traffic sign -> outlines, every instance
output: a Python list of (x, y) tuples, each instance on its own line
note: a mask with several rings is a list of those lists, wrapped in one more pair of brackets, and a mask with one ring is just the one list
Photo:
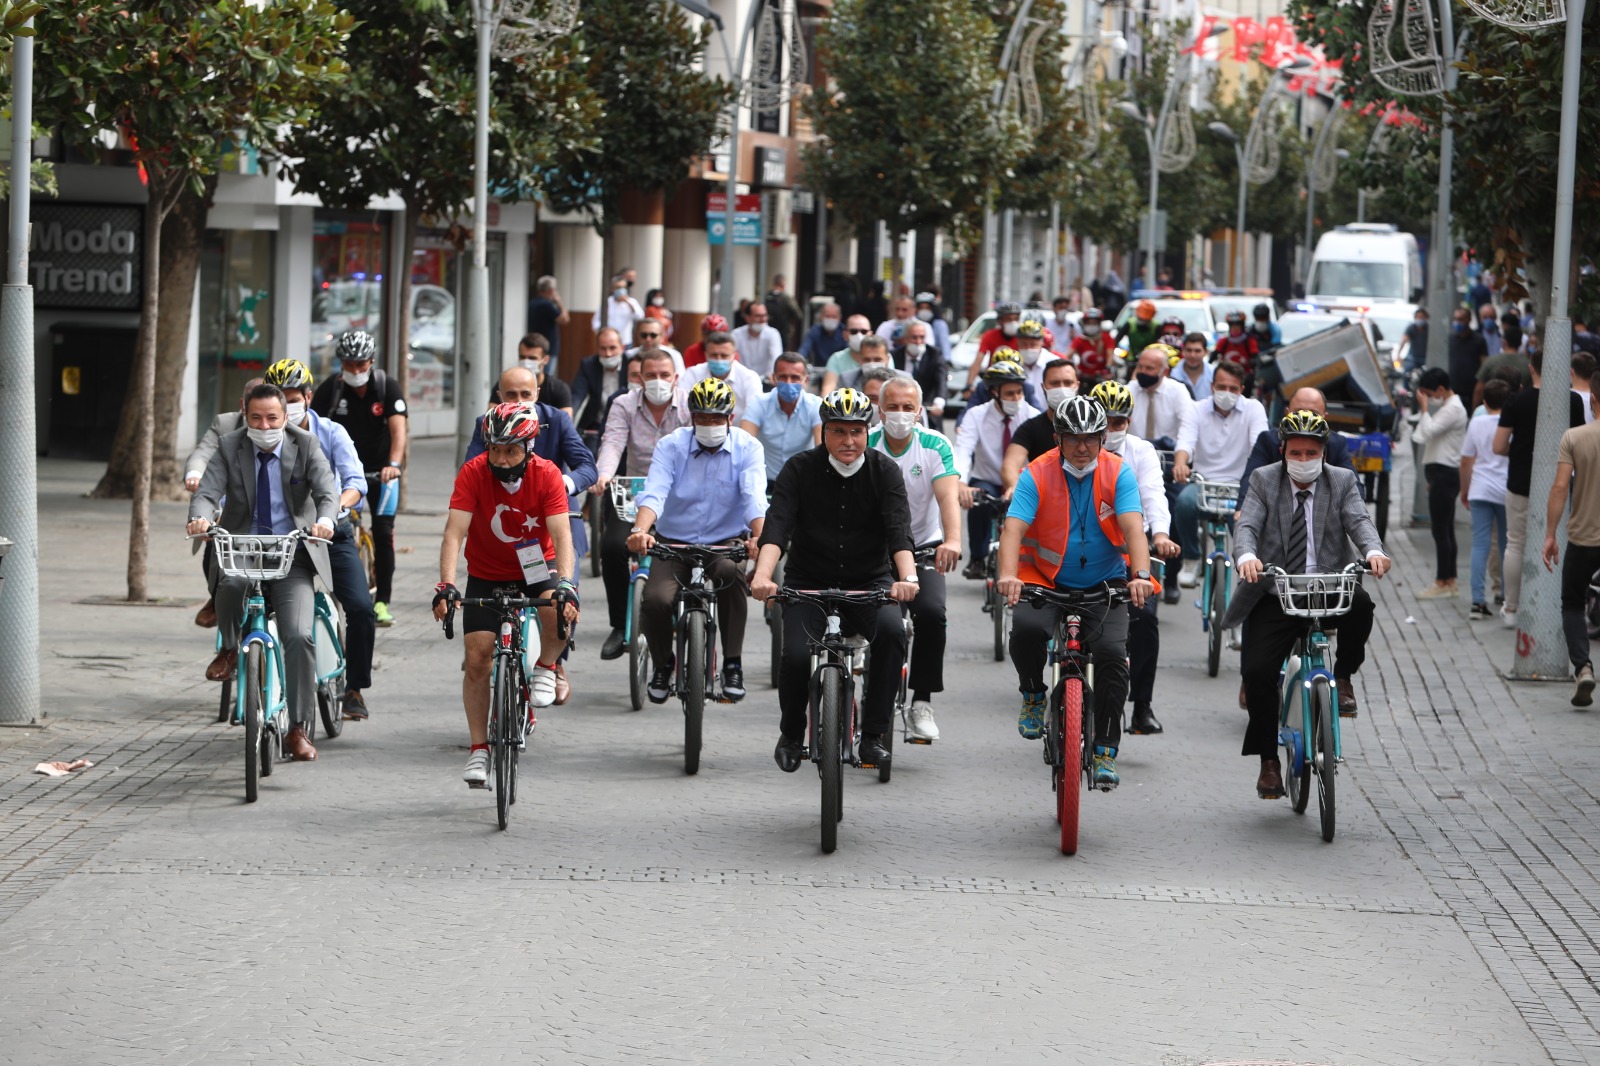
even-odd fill
[[(761, 195), (757, 194), (741, 194), (736, 197), (733, 240), (734, 246), (760, 246), (762, 239)], [(726, 237), (726, 195), (721, 192), (712, 192), (707, 195), (706, 213), (708, 244), (715, 246), (724, 244)]]

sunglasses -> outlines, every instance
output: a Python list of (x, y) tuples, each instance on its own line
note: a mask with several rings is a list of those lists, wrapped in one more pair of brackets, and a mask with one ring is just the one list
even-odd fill
[(852, 329), (846, 332), (850, 335), (867, 335), (871, 333), (871, 330)]

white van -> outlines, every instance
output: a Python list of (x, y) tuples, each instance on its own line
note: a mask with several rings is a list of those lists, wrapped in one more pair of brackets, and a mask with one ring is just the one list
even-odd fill
[(1412, 234), (1399, 232), (1393, 224), (1355, 223), (1342, 225), (1323, 235), (1317, 243), (1306, 291), (1306, 302), (1331, 310), (1364, 308), (1375, 303), (1416, 303), (1423, 298), (1424, 279), (1417, 241)]

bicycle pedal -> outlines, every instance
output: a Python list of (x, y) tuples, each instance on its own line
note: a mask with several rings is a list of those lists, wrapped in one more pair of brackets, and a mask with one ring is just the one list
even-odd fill
[(468, 788), (474, 790), (483, 790), (487, 791), (489, 788), (487, 781), (482, 783), (469, 783)]
[(905, 741), (911, 744), (931, 746), (934, 742), (933, 740), (916, 736), (908, 736)]

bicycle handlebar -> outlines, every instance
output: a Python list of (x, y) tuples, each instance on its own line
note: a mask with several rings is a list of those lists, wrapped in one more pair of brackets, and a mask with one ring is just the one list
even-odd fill
[(262, 540), (298, 539), (313, 543), (332, 544), (332, 539), (315, 537), (310, 534), (309, 527), (295, 530), (288, 534), (269, 534), (235, 533), (214, 524), (206, 532), (192, 534), (186, 533), (185, 538), (189, 540), (202, 539), (211, 539), (218, 533), (228, 537), (243, 537)]
[(1302, 577), (1335, 576), (1344, 574), (1365, 573), (1372, 573), (1369, 561), (1361, 560), (1349, 564), (1340, 570), (1321, 574), (1292, 574), (1281, 567), (1274, 565), (1265, 566), (1262, 572), (1264, 576), (1281, 577)]
[(878, 605), (893, 602), (887, 589), (876, 588), (865, 590), (832, 589), (811, 590), (785, 587), (779, 589), (773, 598), (782, 602), (809, 602), (828, 609), (841, 602)]
[(1034, 585), (1025, 585), (1020, 596), (1034, 606), (1051, 606), (1074, 607), (1091, 606), (1103, 604), (1112, 606), (1128, 602), (1130, 597), (1126, 586), (1103, 583), (1092, 588), (1063, 590)]
[[(492, 597), (453, 598), (447, 599), (447, 612), (442, 624), (447, 639), (454, 640), (454, 617), (457, 607), (474, 606), (490, 607), (504, 618), (511, 616), (513, 612), (547, 606), (559, 606), (567, 601), (557, 596), (530, 597), (497, 591)], [(557, 611), (557, 638), (565, 640), (569, 630), (564, 611)]]
[(655, 558), (694, 562), (704, 557), (714, 557), (725, 558), (735, 562), (743, 562), (749, 559), (748, 548), (742, 543), (727, 545), (705, 545), (667, 542), (658, 540), (646, 553)]

